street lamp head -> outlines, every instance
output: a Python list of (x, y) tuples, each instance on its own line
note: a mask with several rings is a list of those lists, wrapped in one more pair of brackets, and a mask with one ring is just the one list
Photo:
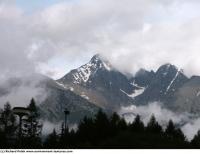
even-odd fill
[(70, 114), (70, 110), (69, 112), (66, 108), (64, 112), (66, 114), (64, 115), (69, 115)]

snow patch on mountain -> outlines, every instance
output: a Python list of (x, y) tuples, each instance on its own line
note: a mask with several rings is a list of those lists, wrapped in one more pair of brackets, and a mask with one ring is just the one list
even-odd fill
[(124, 93), (128, 96), (134, 99), (135, 97), (140, 95), (144, 92), (146, 88), (142, 87), (140, 87), (140, 89), (133, 90), (135, 91), (131, 94), (126, 93), (126, 92), (121, 89), (119, 90)]
[(74, 91), (74, 88), (72, 87), (68, 87), (65, 85), (56, 81), (57, 84), (61, 87), (68, 90), (73, 91)]
[(68, 87), (63, 84), (56, 81), (57, 84), (61, 87), (65, 89), (68, 89)]
[(86, 92), (81, 92), (80, 96), (87, 100), (91, 99), (84, 93)]
[(130, 94), (129, 97), (135, 98), (137, 96), (141, 95), (145, 90), (145, 88), (140, 88), (142, 89), (135, 90), (134, 93)]
[(200, 91), (198, 91), (196, 95), (198, 98), (200, 95)]
[(95, 74), (98, 71), (96, 70), (103, 69), (109, 71), (111, 71), (112, 68), (110, 64), (102, 59), (101, 59), (99, 55), (95, 55), (91, 60), (90, 62), (78, 68), (76, 72), (73, 74), (74, 82), (72, 83), (76, 84), (85, 83), (89, 80), (90, 76)]
[(81, 98), (82, 97), (86, 99), (89, 100), (89, 97), (84, 94), (81, 94)]
[(175, 76), (170, 83), (167, 88), (165, 94), (168, 92), (174, 82), (177, 78), (180, 72), (180, 70), (177, 70), (177, 72)]
[(131, 84), (132, 85), (137, 88), (141, 88), (139, 89), (143, 88), (145, 88), (140, 86), (136, 83), (135, 82), (134, 80)]
[(70, 91), (74, 91), (74, 88), (72, 87), (70, 87)]
[(110, 64), (103, 62), (104, 69), (105, 68), (107, 69), (105, 70), (111, 71), (111, 69)]

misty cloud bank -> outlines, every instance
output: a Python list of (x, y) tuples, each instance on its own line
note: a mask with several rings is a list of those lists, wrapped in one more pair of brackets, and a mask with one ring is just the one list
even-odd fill
[(43, 85), (42, 87), (40, 83), (45, 81), (47, 79), (42, 76), (34, 74), (33, 74), (31, 76), (27, 75), (29, 76), (24, 75), (23, 77), (14, 77), (3, 80), (0, 81), (0, 108), (2, 108), (5, 103), (8, 102), (13, 106), (11, 107), (21, 106), (25, 107), (29, 104), (31, 99), (34, 98), (37, 103), (37, 105), (43, 101), (44, 101), (46, 97), (48, 94)]
[[(61, 128), (62, 124), (63, 121), (57, 122), (59, 123), (54, 123), (47, 121), (43, 121), (43, 125), (42, 134), (43, 135), (45, 136), (50, 134), (53, 132), (54, 128), (58, 134), (59, 133), (61, 132)], [(72, 128), (75, 132), (77, 130), (78, 126), (77, 124), (69, 124), (68, 127), (71, 132)]]
[[(91, 57), (94, 53), (100, 53), (110, 60), (120, 70), (134, 73), (141, 67), (148, 69), (157, 69), (162, 63), (170, 62), (184, 69), (188, 75), (195, 74), (200, 74), (200, 72), (198, 68), (200, 64), (198, 59), (200, 35), (199, 31), (200, 21), (199, 23), (200, 12), (199, 10), (200, 2), (195, 0), (188, 1), (184, 0), (127, 0), (123, 1), (117, 0), (79, 0), (75, 2), (71, 1), (66, 1), (51, 5), (39, 10), (28, 13), (18, 6), (12, 1), (1, 1), (0, 6), (0, 66), (1, 76), (7, 76), (32, 72), (41, 72), (50, 76), (57, 78), (66, 73), (65, 71), (74, 67), (73, 63), (77, 63), (82, 64)], [(62, 62), (66, 67), (60, 67)]]
[(188, 139), (191, 140), (200, 128), (200, 117), (195, 117), (191, 114), (187, 113), (175, 113), (167, 109), (162, 107), (160, 103), (156, 102), (152, 103), (148, 103), (150, 104), (143, 106), (139, 106), (137, 107), (133, 105), (128, 107), (122, 107), (120, 111), (117, 113), (123, 117), (124, 117), (127, 122), (130, 123), (134, 121), (135, 115), (137, 115), (137, 114), (141, 116), (141, 118), (145, 125), (147, 125), (148, 121), (149, 121), (151, 116), (154, 115), (159, 123), (160, 124), (162, 125), (164, 129), (165, 129), (170, 119), (179, 127), (181, 127), (182, 130)]

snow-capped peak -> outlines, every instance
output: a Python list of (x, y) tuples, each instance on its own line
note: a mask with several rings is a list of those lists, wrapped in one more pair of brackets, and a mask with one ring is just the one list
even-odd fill
[(108, 70), (109, 71), (110, 71), (112, 67), (110, 63), (107, 61), (109, 60), (107, 60), (99, 54), (95, 54), (97, 55), (94, 55), (89, 63), (93, 64), (94, 65), (99, 68)]
[(112, 68), (110, 63), (101, 56), (102, 55), (97, 54), (93, 56), (89, 63), (86, 64), (80, 67), (73, 73), (74, 83), (77, 84), (81, 83), (85, 83), (89, 80), (90, 76), (94, 74), (100, 69), (104, 70), (111, 71)]

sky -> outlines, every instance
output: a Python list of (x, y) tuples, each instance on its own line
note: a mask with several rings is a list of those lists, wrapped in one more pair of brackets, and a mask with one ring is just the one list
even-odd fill
[(76, 68), (90, 60), (94, 54), (99, 53), (109, 60), (118, 69), (123, 72), (128, 72), (134, 74), (138, 69), (143, 68), (156, 71), (160, 65), (167, 63), (171, 63), (184, 70), (186, 75), (190, 76), (194, 74), (200, 75), (200, 63), (199, 59), (200, 51), (200, 9), (200, 1), (196, 0), (123, 0), (49, 0), (0, 0), (0, 69), (1, 73), (0, 78), (6, 78), (14, 76), (19, 76), (35, 72), (44, 74), (55, 79), (60, 78), (72, 69)]

